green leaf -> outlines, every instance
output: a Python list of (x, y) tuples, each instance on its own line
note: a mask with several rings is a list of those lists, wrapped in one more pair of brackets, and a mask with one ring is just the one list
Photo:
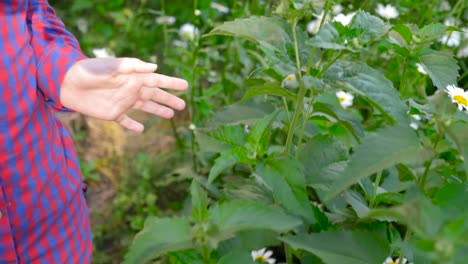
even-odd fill
[(335, 231), (331, 232), (324, 232), (316, 234), (302, 234), (295, 236), (291, 236), (280, 238), (294, 249), (301, 249), (314, 254), (322, 259), (325, 264), (370, 264), (383, 263), (390, 252), (389, 246), (385, 240), (375, 234), (369, 232), (353, 231)]
[(445, 207), (453, 208), (462, 212), (468, 212), (468, 203), (467, 205), (468, 197), (468, 187), (463, 184), (459, 183), (449, 183), (441, 188), (435, 195), (434, 200), (438, 205)]
[(250, 151), (255, 151), (255, 156), (261, 152), (260, 145), (262, 144), (260, 144), (266, 133), (268, 128), (273, 120), (275, 119), (279, 112), (280, 111), (274, 111), (274, 112), (257, 121), (255, 125), (251, 128), (251, 130), (246, 139), (246, 148)]
[(349, 27), (352, 29), (356, 30), (357, 37), (359, 40), (360, 44), (366, 44), (372, 41), (378, 40), (386, 34), (390, 28), (390, 26), (379, 18), (368, 13), (363, 11), (358, 11), (354, 17)]
[(340, 33), (336, 27), (341, 26), (336, 23), (325, 23), (322, 27), (318, 33), (312, 38), (306, 42), (310, 46), (324, 49), (343, 50), (348, 50), (353, 51), (352, 47), (347, 46), (345, 42), (346, 38), (341, 36), (340, 37)]
[(259, 48), (265, 53), (265, 56), (272, 68), (284, 74), (295, 72), (294, 60), (288, 53), (288, 49), (293, 47), (291, 28), (285, 20), (279, 17), (256, 17), (254, 16), (249, 18), (237, 19), (233, 21), (226, 22), (219, 26), (214, 28), (211, 32), (204, 36), (208, 37), (215, 35), (222, 35), (238, 37), (257, 43)]
[(404, 40), (406, 43), (406, 45), (404, 46), (411, 44), (413, 39), (413, 35), (409, 27), (403, 24), (399, 24), (394, 26), (389, 30), (397, 32)]
[(385, 115), (392, 121), (397, 121), (409, 124), (408, 110), (406, 105), (400, 100), (398, 91), (393, 86), (392, 82), (388, 80), (385, 76), (376, 70), (361, 62), (354, 62), (338, 61), (328, 69), (324, 76), (325, 81), (330, 82), (339, 88), (340, 87), (344, 86), (350, 89), (355, 93), (365, 98), (369, 103), (375, 107)]
[(238, 263), (247, 264), (255, 264), (255, 262), (253, 262), (252, 258), (249, 253), (244, 251), (237, 250), (229, 253), (221, 258), (218, 262), (218, 264), (240, 264)]
[(452, 53), (447, 51), (438, 51), (429, 49), (425, 49), (417, 54), (417, 55), (421, 63), (425, 66), (426, 70), (433, 82), (436, 87), (440, 90), (444, 90), (448, 85), (457, 84), (457, 79), (459, 75), (458, 71), (459, 69), (457, 62), (452, 56)]
[(419, 31), (417, 35), (418, 41), (421, 43), (429, 42), (442, 37), (446, 34), (447, 31), (460, 31), (458, 28), (450, 26), (446, 26), (442, 24), (438, 23), (432, 23), (430, 24), (425, 26), (421, 29)]
[(214, 164), (210, 171), (208, 179), (208, 182), (211, 183), (217, 178), (222, 171), (233, 166), (241, 160), (239, 153), (244, 150), (242, 147), (238, 147), (233, 149), (222, 152), (220, 156), (216, 159)]
[(321, 181), (320, 176), (324, 168), (334, 163), (341, 161), (347, 160), (348, 156), (348, 153), (344, 146), (341, 142), (330, 136), (326, 135), (318, 135), (311, 139), (302, 149), (300, 153), (300, 160), (303, 165), (305, 169), (305, 174), (307, 179), (307, 183), (310, 184), (316, 183)]
[(231, 126), (227, 125), (215, 129), (215, 130), (207, 132), (203, 131), (203, 129), (199, 129), (195, 134), (196, 139), (199, 146), (199, 153), (214, 152), (220, 152), (244, 145), (246, 136), (244, 129), (240, 125)]
[[(468, 125), (466, 122), (460, 121), (458, 122), (453, 122), (449, 128), (447, 128), (447, 133), (450, 138), (454, 141), (457, 148), (459, 152), (463, 157), (464, 167), (466, 176), (468, 177)], [(464, 116), (467, 113), (463, 113)], [(455, 106), (451, 107), (455, 108)]]
[(191, 193), (193, 211), (192, 214), (193, 218), (202, 221), (208, 218), (209, 217), (207, 208), (208, 206), (208, 196), (205, 190), (203, 190), (197, 180), (193, 179), (192, 182), (190, 190), (190, 195)]
[(236, 104), (230, 105), (219, 110), (212, 119), (207, 122), (206, 127), (215, 127), (231, 125), (247, 124), (251, 125), (255, 124), (257, 120), (262, 118), (266, 115), (274, 111), (274, 107), (270, 104), (253, 102), (249, 101), (242, 104)]
[(307, 196), (307, 191), (305, 187), (305, 180), (301, 164), (298, 164), (297, 161), (289, 159), (281, 159), (283, 160), (274, 159), (265, 164), (257, 164), (256, 173), (265, 183), (272, 192), (277, 202), (290, 212), (296, 215), (301, 216), (310, 223), (316, 222), (315, 221), (314, 213)]
[(272, 207), (257, 201), (244, 201), (239, 200), (235, 201), (229, 201), (219, 205), (219, 204), (210, 210), (212, 223), (216, 225), (223, 237), (232, 237), (236, 232), (247, 230), (270, 230), (279, 233), (286, 232), (301, 224), (301, 221), (297, 218), (286, 214), (279, 208)]
[(419, 140), (414, 131), (408, 126), (397, 125), (382, 129), (363, 138), (363, 143), (355, 148), (355, 151), (344, 171), (339, 175), (333, 175), (335, 179), (326, 196), (325, 200), (328, 200), (343, 191), (350, 186), (356, 183), (360, 180), (373, 174), (400, 163), (420, 163), (431, 157), (432, 153), (420, 146)]
[(275, 83), (267, 83), (267, 84), (257, 87), (253, 87), (247, 91), (247, 92), (242, 99), (241, 102), (243, 102), (255, 96), (262, 95), (271, 95), (283, 97), (287, 99), (293, 100), (297, 100), (297, 95), (294, 94), (283, 88), (279, 86)]
[(364, 135), (364, 131), (362, 126), (359, 121), (353, 116), (339, 108), (336, 108), (329, 104), (320, 102), (316, 102), (313, 106), (313, 111), (314, 111), (313, 115), (316, 115), (317, 113), (322, 114), (322, 113), (332, 117), (340, 124), (344, 126), (354, 137), (356, 141), (360, 142), (360, 138)]
[(190, 223), (188, 219), (184, 218), (158, 218), (152, 217), (147, 219), (144, 229), (135, 236), (134, 240), (125, 257), (124, 263), (132, 264), (135, 263), (147, 263), (153, 259), (172, 251), (176, 251), (193, 247), (191, 240), (190, 229)]

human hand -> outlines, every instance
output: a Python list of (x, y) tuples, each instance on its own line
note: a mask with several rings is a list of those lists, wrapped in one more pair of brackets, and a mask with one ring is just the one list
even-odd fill
[(131, 109), (141, 110), (167, 119), (172, 118), (175, 110), (183, 110), (185, 106), (185, 101), (163, 90), (163, 88), (181, 91), (188, 89), (188, 84), (185, 80), (155, 73), (154, 72), (157, 68), (156, 64), (147, 63), (135, 58), (100, 58), (98, 59), (87, 59), (76, 62), (67, 72), (62, 83), (60, 95), (61, 104), (65, 107), (94, 118), (116, 121), (125, 128), (138, 132), (142, 132), (144, 128), (142, 124), (127, 116), (126, 112)]

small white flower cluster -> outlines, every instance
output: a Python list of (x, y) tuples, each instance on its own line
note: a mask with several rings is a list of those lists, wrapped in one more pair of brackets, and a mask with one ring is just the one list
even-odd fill
[(172, 25), (176, 22), (176, 18), (172, 16), (160, 16), (156, 18), (156, 23), (162, 25)]
[[(347, 14), (342, 13), (343, 9), (343, 7), (342, 6), (338, 4), (333, 6), (332, 10), (333, 20), (328, 14), (324, 21), (324, 23), (330, 22), (331, 21), (338, 22), (344, 25), (344, 26), (348, 26), (350, 23), (355, 14), (355, 12), (354, 12)], [(320, 24), (323, 18), (324, 14), (323, 10), (314, 20), (310, 21), (307, 25), (307, 31), (311, 34), (316, 34), (320, 28)]]
[[(392, 259), (394, 258), (388, 257), (383, 264), (400, 264), (400, 259), (398, 258), (395, 260)], [(406, 259), (406, 258), (404, 258), (401, 260), (401, 264), (413, 264)]]
[(345, 109), (353, 105), (354, 96), (351, 94), (343, 91), (342, 91), (335, 92), (341, 106)]
[(187, 40), (193, 41), (194, 40), (200, 35), (199, 30), (197, 27), (190, 23), (184, 23), (179, 30), (179, 35), (182, 39)]
[(385, 5), (378, 3), (375, 12), (380, 16), (388, 20), (396, 18), (399, 16), (399, 13), (397, 9), (393, 6), (389, 4)]
[(273, 253), (271, 250), (266, 250), (266, 248), (263, 248), (257, 251), (255, 250), (251, 252), (251, 255), (254, 262), (266, 263), (271, 264), (275, 264), (276, 262), (277, 261), (273, 258), (270, 257), (274, 254)]
[(210, 7), (218, 11), (218, 12), (226, 14), (230, 12), (230, 9), (227, 7), (221, 4), (215, 2), (211, 2)]
[(454, 85), (449, 85), (446, 87), (446, 91), (451, 99), (452, 99), (452, 102), (457, 104), (460, 111), (463, 111), (463, 109), (468, 110), (468, 92), (463, 90), (462, 88), (457, 87)]

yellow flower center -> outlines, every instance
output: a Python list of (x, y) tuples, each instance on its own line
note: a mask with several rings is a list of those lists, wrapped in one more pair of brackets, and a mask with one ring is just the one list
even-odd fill
[(468, 106), (468, 101), (464, 96), (460, 95), (455, 95), (453, 98), (456, 102), (463, 105), (464, 106)]
[(295, 77), (294, 76), (291, 76), (287, 77), (287, 79), (289, 82), (293, 82), (295, 79)]
[(342, 102), (346, 101), (345, 100), (345, 98), (343, 97), (339, 97), (339, 101)]
[(400, 264), (394, 261), (393, 261), (388, 264)]
[(255, 261), (255, 262), (260, 260), (262, 263), (266, 263), (267, 261), (265, 257), (263, 256), (259, 256), (257, 257), (256, 257), (254, 261)]

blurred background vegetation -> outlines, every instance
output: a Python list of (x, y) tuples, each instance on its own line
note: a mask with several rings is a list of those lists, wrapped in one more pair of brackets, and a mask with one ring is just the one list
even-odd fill
[[(146, 130), (143, 135), (129, 134), (114, 123), (91, 120), (77, 114), (62, 116), (74, 138), (81, 162), (84, 177), (89, 186), (88, 200), (93, 222), (94, 246), (94, 263), (119, 263), (136, 233), (142, 229), (144, 221), (148, 215), (173, 215), (183, 210), (191, 179), (205, 175), (209, 170), (207, 165), (212, 157), (198, 157), (194, 130), (223, 106), (238, 101), (244, 94), (245, 81), (263, 60), (253, 44), (230, 38), (211, 37), (205, 39), (199, 37), (221, 23), (239, 17), (270, 14), (276, 1), (247, 0), (217, 1), (214, 5), (211, 0), (190, 1), (184, 0), (161, 1), (157, 0), (137, 0), (133, 1), (117, 0), (82, 0), (64, 1), (50, 0), (58, 15), (80, 42), (83, 52), (90, 57), (99, 56), (128, 56), (158, 63), (160, 73), (186, 78), (192, 87), (189, 92), (179, 95), (188, 101), (188, 109), (169, 122), (139, 113), (133, 113), (135, 117), (145, 123)], [(414, 23), (420, 26), (433, 22), (443, 22), (448, 17), (454, 17), (466, 22), (466, 11), (456, 13), (459, 9), (453, 8), (464, 1), (448, 1), (449, 9), (441, 10), (442, 1), (410, 0), (395, 1), (405, 12), (399, 19), (407, 23)], [(398, 69), (400, 61), (389, 58), (387, 65), (380, 65), (381, 61), (369, 59), (368, 63), (377, 67), (387, 67), (388, 79), (398, 83)], [(378, 1), (369, 0), (363, 4), (359, 1), (338, 1), (345, 10), (357, 10), (360, 6), (371, 11)], [(435, 89), (415, 70), (407, 81), (420, 82), (429, 89)], [(467, 88), (466, 74), (460, 78), (460, 88)], [(466, 73), (467, 61), (460, 60), (461, 73)], [(194, 26), (188, 32), (181, 29), (188, 23)], [(380, 52), (386, 53), (383, 45)], [(462, 49), (462, 43), (455, 53)], [(302, 26), (306, 28), (306, 20)]]

